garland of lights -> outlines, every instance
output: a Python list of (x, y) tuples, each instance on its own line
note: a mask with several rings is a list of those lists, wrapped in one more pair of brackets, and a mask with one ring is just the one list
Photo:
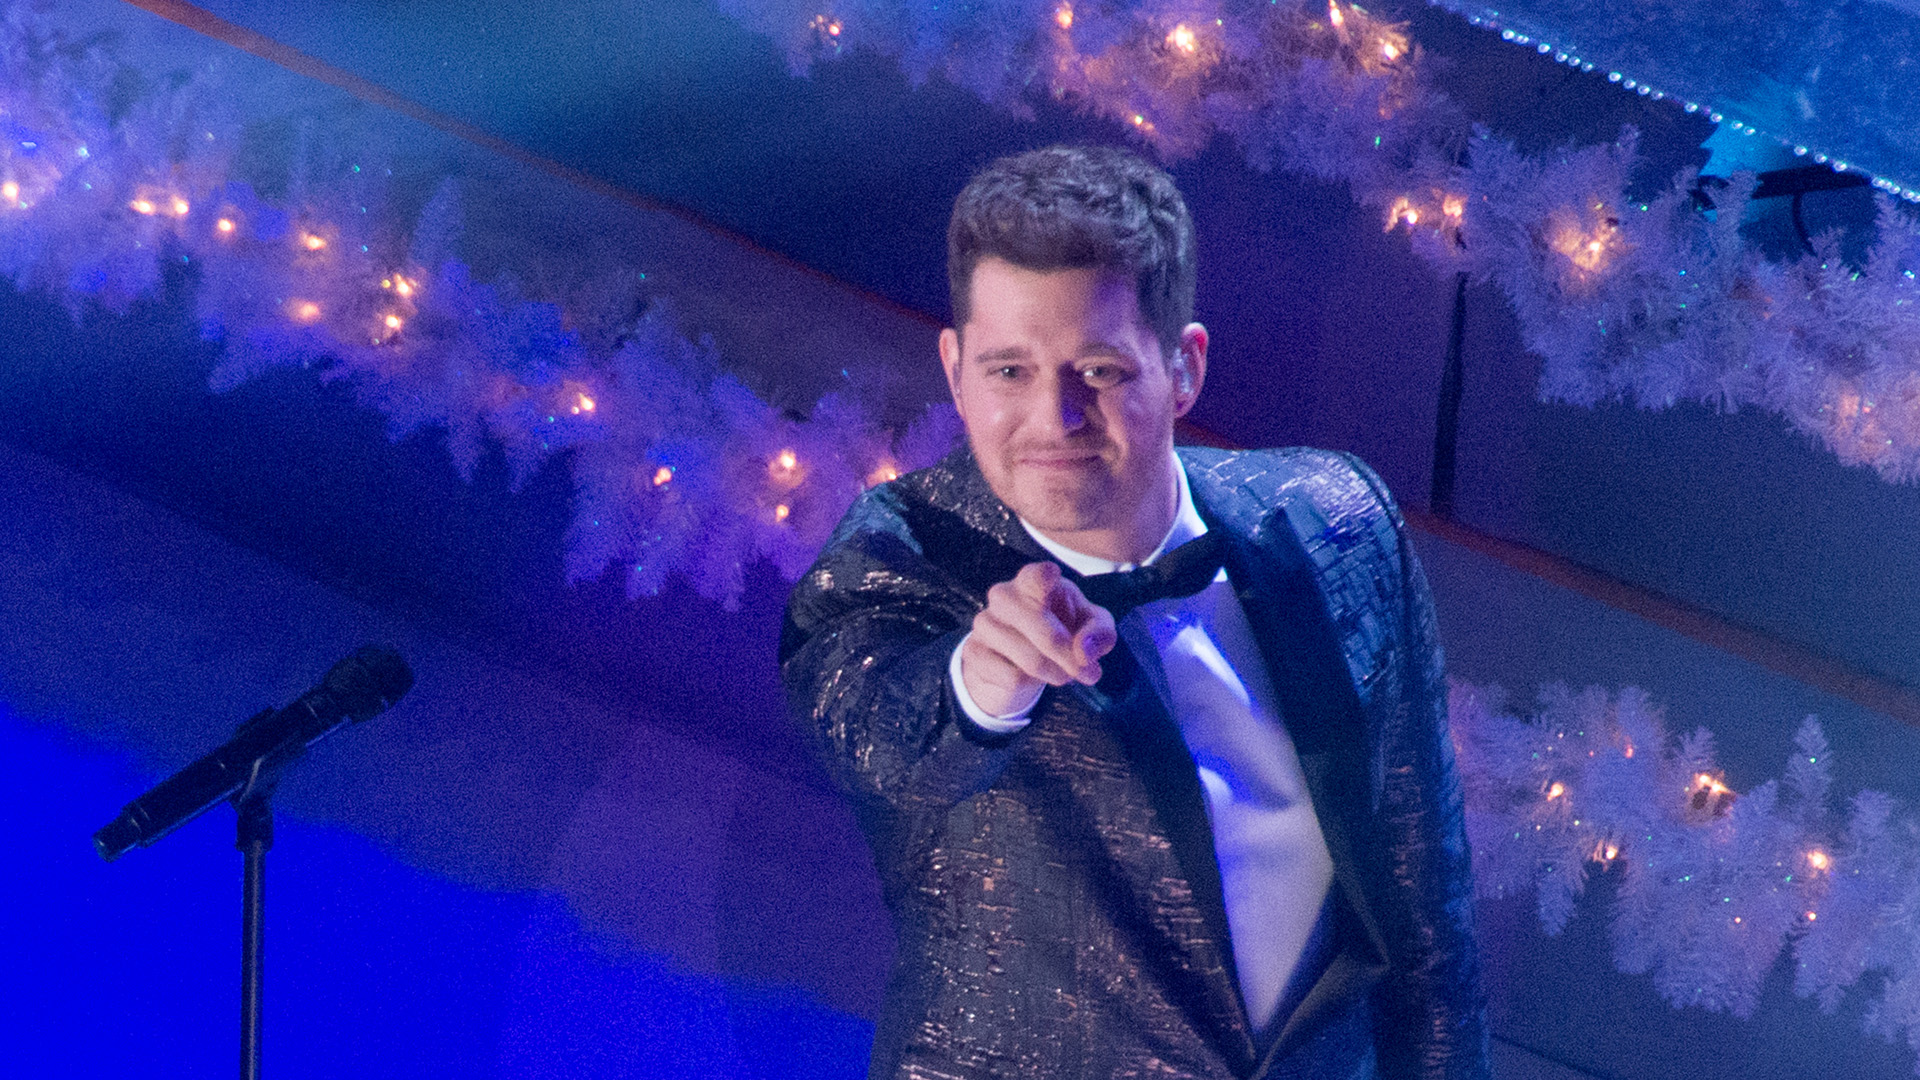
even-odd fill
[[(943, 405), (898, 435), (882, 431), (859, 402), (828, 394), (799, 422), (722, 372), (712, 347), (680, 336), (662, 302), (633, 314), (641, 273), (626, 264), (547, 274), (583, 284), (552, 298), (528, 296), (508, 278), (481, 283), (458, 257), (462, 188), (448, 180), (407, 228), (385, 213), (392, 169), (373, 164), (409, 136), (384, 116), (340, 117), (352, 152), (328, 153), (318, 137), (295, 139), (287, 197), (268, 201), (236, 176), (235, 158), (250, 120), (210, 72), (140, 99), (115, 123), (104, 105), (122, 65), (91, 36), (17, 5), (0, 28), (0, 274), (61, 299), (75, 314), (86, 301), (115, 311), (156, 288), (170, 263), (197, 271), (195, 299), (205, 334), (226, 344), (212, 387), (227, 389), (278, 365), (319, 365), (324, 378), (349, 378), (364, 400), (388, 414), (394, 438), (431, 425), (445, 427), (455, 464), (467, 476), (490, 444), (502, 448), (517, 485), (558, 453), (569, 452), (576, 493), (566, 561), (571, 580), (624, 567), (631, 594), (655, 594), (675, 574), (731, 608), (739, 602), (746, 564), (765, 558), (791, 579), (801, 573), (860, 490), (937, 459), (953, 444), (958, 419)], [(516, 254), (539, 260), (536, 236)]]
[(1765, 977), (1783, 948), (1793, 949), (1796, 991), (1831, 1013), (1869, 971), (1885, 975), (1865, 1010), (1867, 1030), (1920, 1049), (1920, 828), (1890, 796), (1870, 791), (1857, 794), (1844, 817), (1830, 808), (1829, 748), (1815, 718), (1802, 723), (1784, 775), (1740, 795), (1728, 788), (1713, 758), (1712, 736), (1703, 729), (1672, 743), (1647, 696), (1630, 688), (1611, 698), (1597, 687), (1578, 694), (1550, 687), (1532, 721), (1511, 717), (1478, 688), (1456, 682), (1449, 700), (1479, 894), (1495, 898), (1535, 890), (1540, 920), (1550, 934), (1563, 929), (1589, 879), (1603, 874), (1616, 884), (1610, 930), (1616, 964), (1624, 972), (1648, 975), (1666, 1001), (1752, 1016)]

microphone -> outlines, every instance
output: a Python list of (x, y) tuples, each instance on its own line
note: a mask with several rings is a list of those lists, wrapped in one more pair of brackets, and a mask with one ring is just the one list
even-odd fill
[(244, 787), (256, 787), (303, 754), (308, 747), (349, 721), (364, 722), (399, 700), (414, 684), (414, 674), (396, 650), (384, 645), (367, 645), (334, 665), (318, 685), (281, 710), (267, 709), (242, 724), (233, 738), (129, 803), (116, 819), (94, 834), (95, 848), (105, 860), (112, 861), (135, 846), (149, 846)]

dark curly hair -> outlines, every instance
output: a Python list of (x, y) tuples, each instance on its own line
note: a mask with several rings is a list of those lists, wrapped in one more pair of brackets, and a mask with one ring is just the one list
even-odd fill
[(1055, 146), (1000, 158), (975, 175), (957, 197), (948, 232), (948, 273), (955, 328), (964, 327), (969, 318), (972, 274), (982, 258), (993, 257), (1032, 271), (1102, 268), (1135, 276), (1141, 314), (1156, 335), (1169, 362), (1177, 350), (1181, 331), (1192, 319), (1195, 285), (1195, 247), (1191, 219), (1183, 199), (1167, 172), (1129, 152), (1113, 147)]

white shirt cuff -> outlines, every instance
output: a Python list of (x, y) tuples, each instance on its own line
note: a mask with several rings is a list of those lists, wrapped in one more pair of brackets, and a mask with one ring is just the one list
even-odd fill
[(967, 641), (972, 637), (970, 633), (963, 638), (952, 654), (949, 666), (950, 679), (959, 703), (969, 719), (984, 730), (997, 734), (1009, 734), (1021, 730), (1030, 723), (1030, 714), (1043, 689), (1036, 689), (1031, 699), (1014, 713), (997, 716), (986, 712), (975, 703), (968, 691), (962, 675), (961, 654)]

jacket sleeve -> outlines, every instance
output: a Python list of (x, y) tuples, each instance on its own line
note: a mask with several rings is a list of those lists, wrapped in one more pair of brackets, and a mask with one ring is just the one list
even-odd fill
[(1383, 1024), (1379, 1045), (1383, 1077), (1425, 1080), (1484, 1080), (1490, 1075), (1485, 1010), (1473, 924), (1470, 848), (1465, 834), (1463, 795), (1448, 727), (1446, 682), (1431, 593), (1402, 518), (1379, 478), (1365, 465), (1350, 459), (1379, 499), (1396, 538), (1401, 638), (1399, 678), (1402, 692), (1382, 748), (1386, 766), (1379, 823), (1390, 855), (1388, 886), (1399, 899), (1387, 930), (1396, 948), (1396, 968), (1382, 988)]
[(926, 559), (884, 487), (868, 493), (851, 511), (815, 565), (796, 585), (790, 597), (780, 647), (781, 670), (792, 713), (808, 733), (836, 783), (864, 812), (942, 810), (988, 787), (998, 777), (1020, 735), (992, 733), (966, 718), (949, 681), (949, 661), (984, 600)]

